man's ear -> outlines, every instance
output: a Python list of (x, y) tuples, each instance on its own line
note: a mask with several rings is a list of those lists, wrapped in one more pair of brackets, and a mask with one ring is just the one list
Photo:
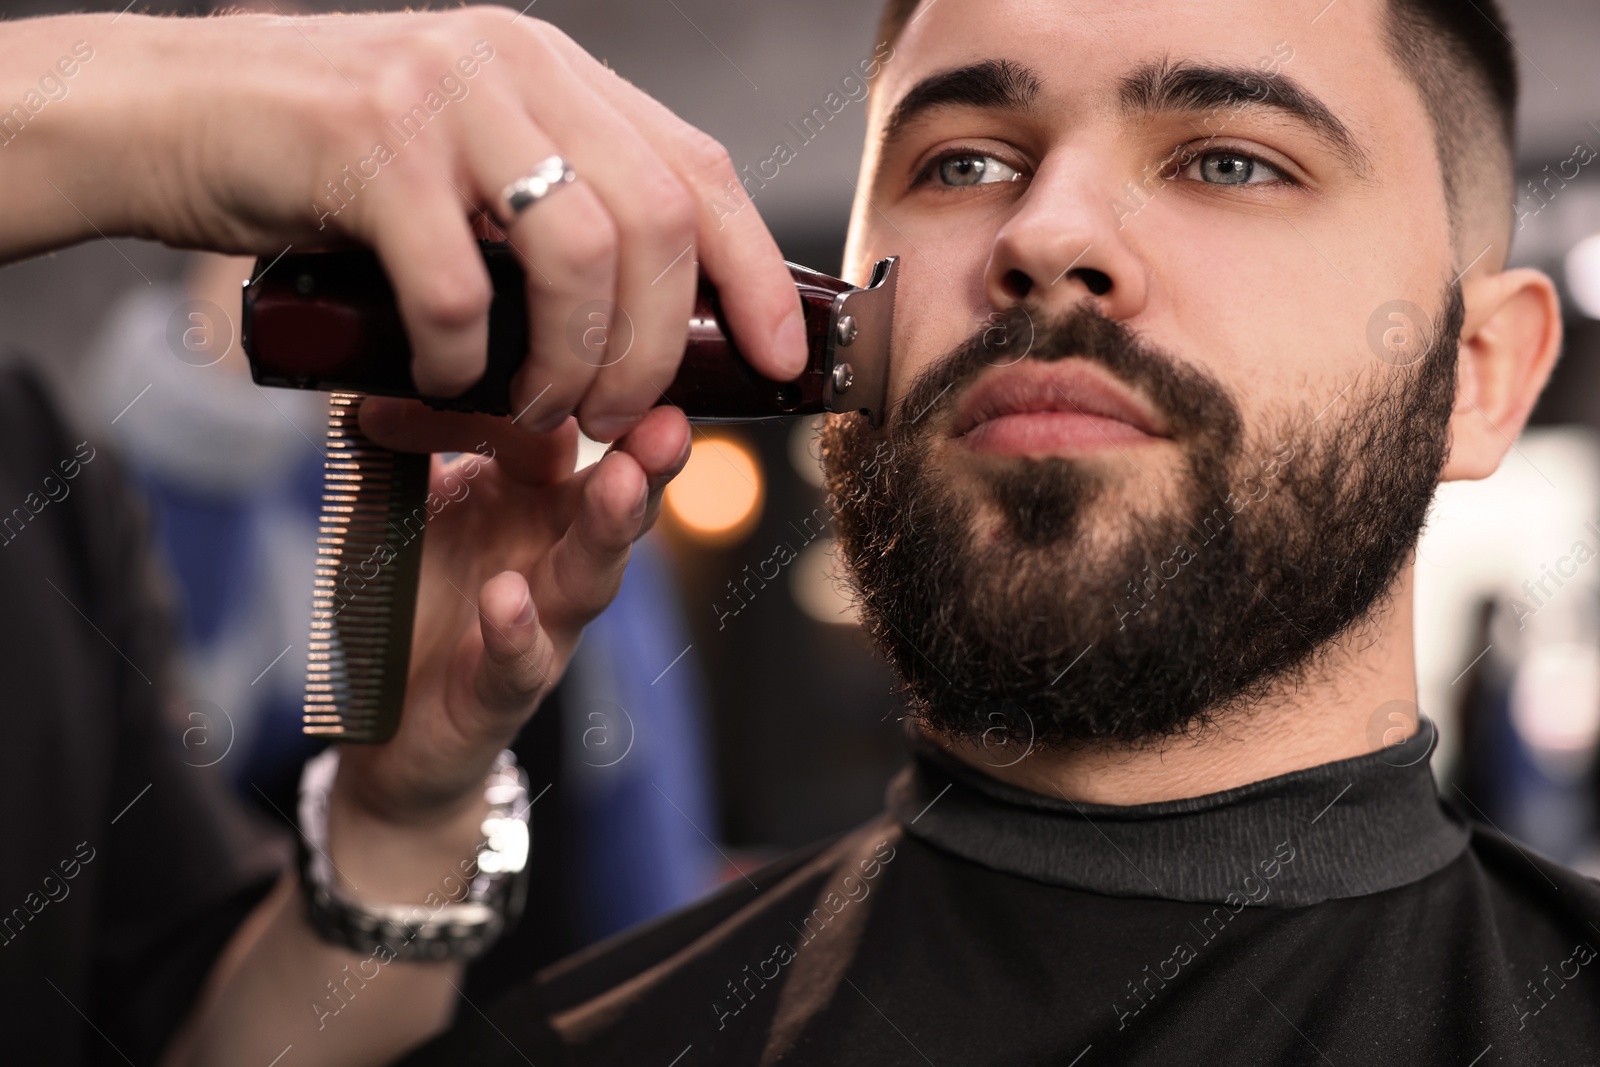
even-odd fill
[(1459, 350), (1456, 403), (1450, 420), (1451, 446), (1441, 480), (1467, 480), (1484, 478), (1494, 472), (1520, 432), (1547, 381), (1560, 350), (1562, 335), (1560, 306), (1553, 281), (1539, 270), (1515, 269), (1474, 277), (1462, 283), (1466, 315)]

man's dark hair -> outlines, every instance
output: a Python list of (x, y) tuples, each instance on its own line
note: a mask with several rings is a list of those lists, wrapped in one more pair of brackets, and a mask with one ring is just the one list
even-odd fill
[[(1453, 235), (1490, 229), (1500, 241), (1507, 238), (1512, 217), (1512, 194), (1518, 78), (1508, 26), (1496, 0), (1388, 0), (1386, 38), (1392, 58), (1418, 89), (1433, 126)], [(894, 42), (912, 18), (922, 0), (887, 0), (880, 20), (879, 41)]]

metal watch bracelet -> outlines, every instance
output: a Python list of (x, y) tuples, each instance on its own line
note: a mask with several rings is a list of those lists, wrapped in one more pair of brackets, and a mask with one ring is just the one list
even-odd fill
[(300, 877), (307, 899), (308, 921), (326, 942), (390, 960), (468, 960), (480, 955), (517, 922), (526, 901), (530, 839), (527, 778), (509, 750), (500, 752), (484, 787), (491, 811), (481, 825), (484, 836), (474, 860), (462, 860), (461, 869), (442, 873), (438, 889), (422, 904), (379, 904), (356, 900), (340, 887), (338, 875), (328, 854), (328, 804), (339, 761), (338, 746), (332, 746), (306, 763), (301, 778), (298, 809), (300, 832), (298, 847)]

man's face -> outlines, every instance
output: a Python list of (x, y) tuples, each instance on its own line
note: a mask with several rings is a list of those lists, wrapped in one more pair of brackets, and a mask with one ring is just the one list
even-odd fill
[(1379, 2), (1348, 0), (1310, 12), (1263, 0), (1202, 5), (1048, 0), (934, 0), (908, 25), (878, 81), (845, 270), (858, 279), (879, 256), (902, 256), (891, 370), (892, 419), (882, 436), (839, 418), (827, 430), (830, 485), (840, 502), (841, 539), (872, 624), (932, 724), (979, 734), (993, 710), (1031, 720), (1012, 727), (1049, 741), (1163, 736), (1309, 662), (1314, 651), (1368, 613), (1409, 552), (1446, 451), (1459, 317), (1449, 227), (1432, 128), (1416, 91), (1388, 56)]

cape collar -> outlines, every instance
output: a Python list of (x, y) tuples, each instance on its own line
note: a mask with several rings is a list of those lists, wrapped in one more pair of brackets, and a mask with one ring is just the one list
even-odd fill
[(1010, 786), (957, 760), (920, 735), (912, 741), (912, 762), (889, 784), (888, 807), (907, 832), (941, 849), (992, 868), (1050, 884), (1107, 895), (1287, 907), (1370, 894), (1414, 882), (1446, 866), (1465, 849), (1470, 831), (1440, 800), (1428, 763), (1438, 732), (1425, 716), (1411, 739), (1366, 755), (1313, 767), (1205, 796), (1133, 806), (1083, 804)]

